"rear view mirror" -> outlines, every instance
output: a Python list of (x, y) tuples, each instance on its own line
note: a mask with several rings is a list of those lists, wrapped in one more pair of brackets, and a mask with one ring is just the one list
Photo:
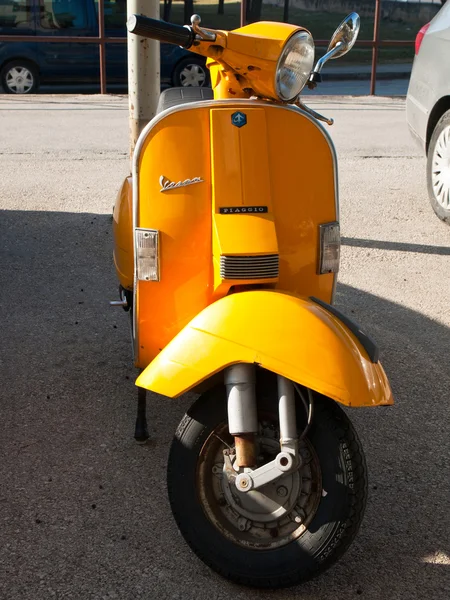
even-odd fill
[(327, 53), (337, 48), (337, 49), (330, 58), (333, 59), (339, 58), (349, 52), (349, 51), (353, 46), (358, 36), (360, 27), (360, 18), (357, 13), (353, 12), (346, 17), (335, 31), (332, 37), (328, 48)]
[(328, 49), (325, 55), (319, 59), (313, 71), (309, 80), (308, 86), (312, 89), (321, 81), (320, 73), (324, 65), (328, 60), (338, 58), (346, 54), (353, 47), (358, 35), (360, 27), (360, 18), (358, 14), (354, 12), (346, 17), (335, 31), (330, 42)]

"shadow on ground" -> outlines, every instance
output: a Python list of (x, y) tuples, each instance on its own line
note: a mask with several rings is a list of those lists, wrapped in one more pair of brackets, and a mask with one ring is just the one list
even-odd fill
[(300, 588), (270, 593), (236, 587), (213, 574), (193, 556), (179, 536), (172, 521), (165, 492), (165, 467), (169, 441), (190, 399), (171, 401), (155, 396), (150, 401), (151, 443), (145, 447), (136, 446), (132, 438), (135, 396), (126, 313), (107, 307), (117, 290), (111, 258), (111, 216), (105, 215), (40, 212), (0, 211), (2, 341), (1, 442), (2, 449), (0, 503), (3, 542), (0, 552), (0, 596), (12, 600), (60, 598), (92, 599), (178, 598), (345, 599), (360, 595), (364, 598), (440, 599), (449, 598), (449, 454), (448, 433), (450, 376), (448, 364), (450, 329), (411, 310), (347, 286), (339, 286), (337, 304), (364, 327), (380, 344), (382, 361), (390, 377), (397, 403), (395, 407), (349, 411), (366, 448), (370, 476), (370, 497), (365, 521), (356, 541), (342, 561), (321, 578)]

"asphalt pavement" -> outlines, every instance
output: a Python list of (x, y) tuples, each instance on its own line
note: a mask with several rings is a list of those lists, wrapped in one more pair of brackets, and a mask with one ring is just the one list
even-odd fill
[(189, 551), (172, 520), (165, 488), (165, 470), (170, 440), (192, 397), (170, 400), (152, 395), (149, 404), (150, 441), (145, 447), (134, 444), (135, 395), (127, 319), (123, 310), (107, 306), (118, 294), (112, 259), (111, 211), (121, 180), (129, 173), (127, 100), (120, 96), (51, 96), (0, 98), (0, 303), (2, 315), (0, 361), (0, 598), (4, 600), (93, 599), (229, 600), (353, 600), (447, 600), (450, 596), (450, 454), (448, 430), (450, 411), (450, 229), (436, 218), (427, 200), (424, 157), (410, 138), (405, 121), (404, 98), (308, 97), (312, 108), (336, 119), (331, 131), (340, 161), (342, 260), (336, 304), (377, 340), (397, 403), (393, 408), (349, 410), (365, 448), (370, 478), (369, 499), (365, 519), (357, 539), (341, 561), (320, 578), (302, 587), (272, 593), (236, 587), (214, 574)]

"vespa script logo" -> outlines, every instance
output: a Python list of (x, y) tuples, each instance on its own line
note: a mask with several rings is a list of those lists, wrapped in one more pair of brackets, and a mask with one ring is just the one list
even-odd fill
[(185, 179), (184, 181), (174, 182), (170, 181), (169, 179), (162, 175), (159, 180), (160, 185), (161, 187), (160, 192), (168, 191), (173, 189), (188, 186), (205, 181), (199, 177), (195, 177), (191, 179)]

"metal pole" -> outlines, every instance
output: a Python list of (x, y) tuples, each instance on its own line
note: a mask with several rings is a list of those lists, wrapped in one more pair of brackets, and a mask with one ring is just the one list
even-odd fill
[(289, 19), (289, 0), (284, 0), (284, 1), (283, 22), (288, 23)]
[(240, 26), (242, 27), (246, 25), (246, 18), (247, 4), (247, 0), (241, 0), (241, 4), (240, 19)]
[[(155, 116), (160, 93), (160, 45), (158, 41), (145, 38), (128, 33), (128, 82), (129, 104), (130, 136), (130, 156), (132, 156), (139, 135), (146, 125)], [(128, 17), (133, 14), (141, 14), (150, 18), (159, 19), (160, 13), (159, 0), (127, 0), (127, 11)]]
[(375, 0), (374, 30), (373, 38), (372, 59), (371, 86), (370, 84), (370, 95), (375, 95), (376, 83), (376, 76), (378, 56), (379, 45), (380, 39), (380, 28), (381, 6), (381, 0)]
[(100, 74), (100, 94), (106, 94), (106, 68), (105, 45), (104, 39), (105, 37), (104, 6), (104, 0), (99, 0), (98, 7), (99, 39), (100, 37), (99, 46)]

